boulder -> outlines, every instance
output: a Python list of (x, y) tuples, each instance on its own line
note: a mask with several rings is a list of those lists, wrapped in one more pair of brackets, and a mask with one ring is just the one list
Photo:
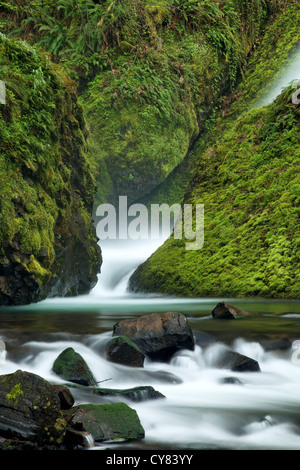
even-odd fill
[(225, 302), (221, 302), (216, 305), (212, 312), (212, 316), (217, 319), (234, 319), (237, 317), (241, 317), (250, 316), (252, 315), (248, 312), (243, 310), (235, 306)]
[(216, 360), (214, 366), (218, 368), (227, 369), (237, 372), (251, 372), (251, 371), (255, 372), (260, 371), (260, 367), (257, 361), (249, 357), (236, 352), (231, 350), (226, 349)]
[(62, 418), (59, 398), (52, 385), (41, 377), (35, 374), (24, 371), (18, 370), (14, 373), (0, 376), (0, 435), (5, 438), (36, 443), (43, 445), (60, 445), (63, 441), (66, 429), (66, 421)]
[(166, 362), (170, 360), (174, 353), (182, 349), (186, 349), (193, 350), (195, 346), (194, 339), (191, 328), (186, 318), (183, 314), (175, 312), (169, 312), (165, 313), (154, 313), (135, 318), (123, 320), (117, 323), (114, 327), (113, 332), (113, 336), (126, 336), (138, 347), (140, 351), (151, 359)]
[(64, 380), (88, 386), (97, 384), (96, 380), (86, 362), (79, 353), (75, 352), (73, 348), (69, 347), (63, 351), (57, 358), (54, 363), (52, 370)]
[(193, 333), (196, 346), (197, 345), (198, 345), (202, 348), (204, 348), (216, 342), (216, 340), (214, 336), (208, 333), (196, 330), (193, 331)]
[(134, 343), (133, 343), (125, 336), (120, 336), (111, 339), (107, 345), (106, 356), (109, 361), (133, 367), (143, 367), (145, 356)]
[(106, 404), (102, 405), (86, 404), (74, 407), (70, 410), (65, 411), (64, 415), (70, 427), (76, 429), (80, 428), (81, 430), (86, 431), (92, 435), (94, 440), (99, 442), (103, 441), (124, 439), (129, 440), (144, 439), (145, 433), (136, 411), (124, 403), (115, 403), (113, 404)]

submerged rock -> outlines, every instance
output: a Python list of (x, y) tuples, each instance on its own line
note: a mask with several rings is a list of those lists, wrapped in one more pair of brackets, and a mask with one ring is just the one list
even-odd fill
[(79, 384), (88, 386), (96, 384), (96, 380), (87, 364), (80, 354), (77, 353), (73, 348), (69, 347), (62, 352), (57, 358), (54, 363), (52, 370), (59, 376), (67, 381), (73, 382)]
[[(0, 376), (0, 435), (5, 438), (31, 442), (42, 445), (60, 445), (63, 441), (66, 429), (66, 423), (61, 414), (60, 401), (58, 395), (50, 383), (38, 375), (24, 371), (18, 370), (14, 373)], [(14, 444), (8, 443), (9, 446)]]
[(250, 316), (252, 315), (248, 312), (243, 310), (235, 306), (225, 302), (219, 302), (213, 310), (211, 315), (215, 318), (220, 319), (234, 319), (237, 317), (241, 317)]
[(219, 383), (226, 384), (236, 384), (241, 385), (242, 383), (242, 381), (235, 377), (231, 377), (232, 376), (228, 377), (225, 377), (219, 381), (221, 382)]
[(80, 429), (88, 432), (92, 435), (94, 440), (99, 442), (103, 441), (124, 439), (129, 440), (144, 439), (145, 433), (136, 411), (124, 403), (111, 404), (99, 405), (87, 404), (75, 407), (71, 410), (66, 411), (64, 415), (70, 427)]
[(211, 348), (207, 353), (208, 362), (210, 366), (217, 368), (225, 369), (229, 369), (236, 372), (255, 372), (260, 371), (260, 367), (258, 362), (256, 360), (232, 350), (224, 346), (217, 345), (216, 349)]
[(119, 389), (97, 388), (93, 389), (93, 393), (100, 396), (109, 397), (123, 397), (135, 402), (139, 402), (149, 400), (165, 398), (165, 396), (159, 392), (155, 390), (152, 386), (139, 386), (134, 388), (126, 389)]
[(193, 350), (195, 345), (191, 328), (186, 318), (183, 314), (175, 312), (169, 312), (165, 313), (154, 313), (135, 318), (120, 321), (114, 327), (113, 332), (113, 336), (127, 336), (142, 352), (153, 360), (168, 361), (174, 353), (181, 349), (186, 349)]

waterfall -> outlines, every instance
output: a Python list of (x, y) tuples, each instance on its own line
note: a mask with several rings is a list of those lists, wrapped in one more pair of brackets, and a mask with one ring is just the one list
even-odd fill
[(289, 59), (282, 68), (279, 72), (274, 80), (270, 84), (266, 84), (266, 90), (263, 98), (257, 100), (255, 107), (258, 108), (269, 104), (281, 93), (284, 88), (295, 81), (300, 80), (300, 45), (298, 45), (295, 51), (291, 55)]

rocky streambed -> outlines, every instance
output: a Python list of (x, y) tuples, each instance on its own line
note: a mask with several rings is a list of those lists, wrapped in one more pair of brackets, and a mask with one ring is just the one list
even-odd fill
[[(104, 377), (102, 381), (97, 381), (87, 361), (71, 346), (64, 349), (53, 362), (51, 381), (31, 372), (19, 369), (12, 373), (0, 375), (0, 449), (77, 449), (94, 446), (104, 442), (137, 441), (145, 438), (145, 430), (135, 407), (137, 403), (153, 400), (165, 401), (168, 397), (147, 383), (147, 374), (141, 374), (145, 363), (161, 364), (170, 362), (178, 353), (191, 351), (200, 346), (204, 350), (216, 342), (215, 336), (199, 331), (193, 332), (188, 319), (184, 314), (175, 312), (149, 314), (119, 321), (114, 326), (113, 331), (100, 352), (108, 362), (126, 366), (133, 376), (140, 374), (141, 380), (140, 386), (125, 388), (106, 388), (109, 377)], [(257, 360), (235, 351), (227, 346), (223, 345), (210, 361), (210, 367), (225, 370), (222, 379), (223, 383), (241, 383), (231, 372), (260, 372), (260, 365)], [(212, 317), (217, 321), (234, 320), (251, 314), (221, 301), (212, 311)], [(181, 382), (180, 378), (170, 372), (152, 372), (166, 382), (176, 385)], [(79, 392), (85, 394), (85, 403), (79, 403), (74, 397)]]

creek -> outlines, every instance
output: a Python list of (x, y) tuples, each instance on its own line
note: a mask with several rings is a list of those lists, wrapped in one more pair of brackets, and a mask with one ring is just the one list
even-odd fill
[[(90, 294), (73, 298), (61, 298), (49, 299), (27, 306), (1, 308), (0, 337), (7, 349), (0, 354), (0, 370), (2, 375), (21, 369), (35, 373), (54, 383), (61, 383), (60, 379), (51, 370), (55, 359), (62, 350), (71, 346), (82, 355), (90, 367), (97, 381), (105, 381), (104, 386), (112, 388), (128, 388), (140, 385), (151, 385), (167, 398), (160, 400), (153, 400), (136, 403), (126, 402), (136, 410), (145, 430), (145, 439), (138, 442), (96, 444), (92, 449), (103, 450), (107, 448), (132, 450), (139, 449), (175, 450), (188, 449), (241, 449), (300, 450), (300, 355), (297, 342), (300, 338), (300, 301), (291, 301), (260, 299), (193, 299), (156, 295), (131, 294), (126, 291), (127, 282), (131, 272), (153, 252), (163, 241), (144, 240), (114, 240), (101, 243), (104, 262), (98, 283)], [(186, 314), (195, 334), (203, 333), (215, 339), (208, 347), (197, 345), (194, 351), (181, 351), (168, 364), (146, 361), (143, 368), (132, 368), (111, 363), (105, 359), (105, 346), (111, 335), (114, 324), (119, 320), (152, 312), (161, 312), (176, 311)], [(261, 370), (257, 372), (234, 372), (213, 367), (213, 359), (227, 346), (258, 361)], [(211, 311), (220, 300), (226, 300), (235, 305), (251, 312), (253, 316), (231, 321), (212, 319)], [(77, 403), (98, 403), (95, 395), (74, 388), (73, 392)], [(289, 342), (289, 347), (270, 349), (265, 345), (268, 338)], [(285, 83), (297, 77), (294, 70)]]

